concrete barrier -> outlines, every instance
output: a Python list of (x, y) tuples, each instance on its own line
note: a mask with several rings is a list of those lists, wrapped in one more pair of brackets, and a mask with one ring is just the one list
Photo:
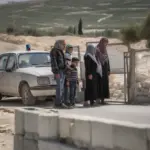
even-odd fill
[(103, 121), (97, 120), (93, 120), (91, 123), (92, 128), (91, 135), (91, 144), (93, 148), (98, 149), (103, 149), (101, 148), (106, 149), (104, 148), (109, 149), (113, 149), (113, 131), (112, 122)]
[(135, 125), (137, 126), (130, 124), (118, 124), (120, 123), (113, 125), (113, 141), (114, 147), (115, 149), (128, 150), (148, 150), (147, 139), (148, 141), (147, 137), (146, 128), (141, 126)]
[(70, 116), (68, 115), (60, 115), (59, 118), (59, 136), (60, 140), (66, 141), (70, 143), (72, 142), (71, 135), (71, 129), (74, 124), (74, 118), (71, 114)]
[(58, 115), (54, 113), (43, 113), (39, 115), (38, 122), (38, 133), (39, 139), (47, 140), (52, 139), (57, 139), (58, 135)]
[[(22, 108), (15, 111), (15, 127), (14, 146), (14, 150), (46, 150), (50, 149), (55, 150), (75, 150), (80, 149), (80, 150), (84, 149), (95, 150), (118, 150), (116, 149), (123, 150), (150, 150), (150, 125), (132, 124), (134, 123), (104, 119), (82, 116), (69, 114), (63, 114), (55, 113), (55, 111), (48, 111), (44, 109), (27, 109)], [(69, 144), (73, 146), (67, 146), (66, 144)]]
[(23, 148), (25, 148), (22, 150), (38, 150), (38, 141), (37, 140), (29, 139), (24, 138)]
[(43, 141), (39, 141), (38, 144), (38, 149), (41, 150), (79, 150), (79, 149), (69, 146), (56, 142), (52, 141), (53, 142)]
[(73, 142), (76, 146), (80, 148), (84, 148), (91, 147), (91, 123), (89, 119), (90, 118), (84, 117), (79, 117), (79, 115), (77, 119), (76, 117), (73, 126), (72, 124), (71, 131), (71, 138)]
[(23, 109), (16, 109), (15, 112), (15, 130), (14, 128), (15, 134), (20, 135), (24, 135), (24, 116), (25, 110)]
[(147, 127), (147, 134), (148, 142), (147, 140), (148, 150), (150, 150), (150, 128)]
[(13, 144), (14, 142), (13, 146), (13, 150), (24, 150), (24, 136), (15, 134), (14, 137), (14, 141)]
[(24, 115), (24, 127), (25, 135), (26, 139), (34, 139), (38, 138), (38, 119), (40, 112), (40, 110), (36, 108), (25, 108)]

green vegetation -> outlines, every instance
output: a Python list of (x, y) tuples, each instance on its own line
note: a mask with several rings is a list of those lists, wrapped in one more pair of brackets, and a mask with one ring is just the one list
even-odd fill
[[(77, 27), (79, 18), (82, 18), (85, 30), (96, 29), (99, 33), (99, 29), (111, 29), (109, 30), (116, 29), (120, 29), (126, 26), (130, 23), (132, 24), (139, 23), (143, 22), (144, 18), (149, 10), (150, 0), (137, 0), (139, 1), (131, 0), (93, 0), (95, 1), (88, 0), (84, 0), (80, 1), (76, 0), (48, 0), (37, 0), (33, 2), (16, 3), (5, 5), (0, 5), (0, 15), (1, 21), (0, 28), (0, 32), (5, 32), (6, 28), (9, 24), (13, 24), (13, 20), (17, 24), (17, 28), (24, 28), (28, 27), (29, 28), (44, 29), (52, 30), (47, 32), (54, 32), (52, 28), (59, 27), (76, 26), (76, 35), (78, 31)], [(85, 33), (83, 29), (84, 35)]]
[(150, 48), (150, 14), (149, 14), (141, 25), (131, 25), (127, 27), (120, 30), (121, 36), (123, 41), (130, 47), (130, 44), (137, 42), (143, 39), (146, 39), (147, 41), (147, 47)]
[(20, 29), (16, 27), (11, 25), (12, 26), (8, 26), (6, 29), (6, 33), (9, 34), (18, 36), (17, 35), (33, 36), (50, 36), (65, 35), (72, 35), (76, 34), (76, 30), (75, 27), (70, 26), (67, 28), (57, 28), (54, 30), (53, 31), (49, 30), (42, 30), (35, 28), (20, 28)]
[(82, 30), (83, 23), (82, 25), (82, 19), (80, 18), (78, 26), (78, 35), (83, 35), (83, 30), (82, 32), (83, 28)]
[[(130, 44), (137, 42), (143, 39), (146, 39), (147, 41), (147, 47), (150, 48), (150, 13), (145, 20), (140, 24), (136, 24), (130, 25), (121, 29), (120, 32), (115, 31), (111, 29), (106, 29), (101, 31), (89, 32), (85, 32), (84, 35), (83, 34), (83, 23), (82, 19), (79, 20), (78, 29), (78, 35), (95, 37), (104, 36), (110, 38), (121, 38), (124, 43), (130, 47)], [(56, 27), (58, 28), (53, 28), (53, 30), (42, 30), (42, 29), (27, 27), (29, 28), (22, 27), (20, 28), (16, 26), (18, 25), (12, 24), (14, 25), (10, 25), (6, 28), (6, 32), (7, 34), (32, 36), (48, 36), (67, 35), (75, 35), (77, 34), (76, 27), (74, 26), (69, 26), (68, 28)]]
[(136, 25), (132, 25), (130, 26), (129, 26), (120, 30), (121, 36), (122, 41), (124, 41), (124, 43), (128, 45), (129, 47), (130, 45), (131, 44), (137, 42), (141, 39), (140, 36), (140, 29), (141, 31), (140, 26)]

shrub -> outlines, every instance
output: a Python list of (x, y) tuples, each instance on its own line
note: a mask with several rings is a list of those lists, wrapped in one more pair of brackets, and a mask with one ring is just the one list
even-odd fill
[(114, 31), (110, 29), (105, 29), (107, 30), (103, 31), (104, 36), (107, 37), (113, 37), (113, 33)]
[(142, 38), (140, 38), (140, 33), (141, 29), (140, 26), (136, 25), (131, 25), (131, 26), (124, 28), (120, 30), (122, 40), (127, 44), (130, 44), (138, 41)]
[(148, 39), (149, 41), (150, 37), (150, 14), (149, 14), (142, 25), (141, 37), (145, 39)]
[(66, 33), (70, 33), (74, 34), (74, 27), (73, 26), (69, 26), (66, 30)]
[(25, 36), (26, 35), (35, 36), (40, 36), (41, 35), (39, 30), (38, 30), (34, 28), (26, 28), (24, 31)]
[(17, 30), (12, 26), (8, 26), (6, 29), (6, 33), (9, 34), (11, 34), (15, 32)]

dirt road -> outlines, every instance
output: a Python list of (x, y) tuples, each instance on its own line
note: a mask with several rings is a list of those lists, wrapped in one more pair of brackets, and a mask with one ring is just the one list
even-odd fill
[(14, 115), (13, 111), (10, 111), (6, 109), (2, 108), (0, 108), (0, 150), (13, 150), (13, 136), (14, 130), (13, 132), (14, 128)]

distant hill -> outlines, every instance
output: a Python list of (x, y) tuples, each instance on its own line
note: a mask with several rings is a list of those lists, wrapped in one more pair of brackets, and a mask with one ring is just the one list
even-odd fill
[(89, 30), (94, 29), (104, 29), (108, 28), (117, 29), (127, 25), (128, 24), (136, 23), (140, 23), (148, 13), (150, 9), (150, 0), (37, 0), (39, 1), (32, 2), (20, 3), (16, 3), (5, 5), (0, 5), (0, 31), (4, 31), (8, 25), (12, 24), (16, 24), (18, 28), (21, 27), (34, 27), (44, 29), (53, 29), (53, 27), (64, 27), (72, 25), (75, 26), (78, 24), (78, 20), (82, 17), (85, 29)]

